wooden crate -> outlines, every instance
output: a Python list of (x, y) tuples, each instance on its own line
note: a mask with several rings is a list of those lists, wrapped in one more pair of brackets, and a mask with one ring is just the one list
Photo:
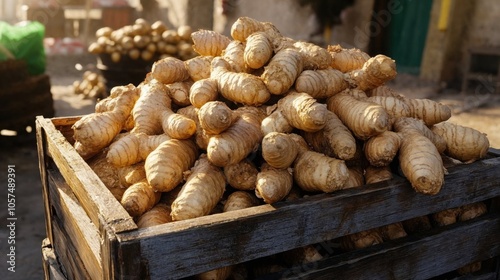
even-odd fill
[[(500, 155), (497, 150), (491, 148), (487, 158), (472, 164), (450, 167), (445, 184), (439, 194), (432, 196), (416, 193), (405, 179), (399, 177), (392, 180), (327, 194), (316, 195), (294, 201), (265, 205), (142, 229), (138, 229), (133, 220), (71, 145), (72, 133), (71, 126), (79, 117), (47, 119), (39, 116), (36, 121), (38, 149), (46, 215), (47, 236), (69, 279), (178, 279), (220, 267), (252, 260), (311, 244), (320, 244), (348, 234), (480, 201), (490, 201), (490, 213), (483, 217), (466, 222), (432, 230), (428, 233), (378, 245), (362, 250), (331, 257), (305, 267), (294, 268), (277, 277), (308, 279), (341, 279), (405, 279), (425, 279), (444, 274), (474, 261), (480, 261), (500, 257), (500, 216), (499, 212), (500, 180)], [(488, 275), (498, 280), (498, 270)]]

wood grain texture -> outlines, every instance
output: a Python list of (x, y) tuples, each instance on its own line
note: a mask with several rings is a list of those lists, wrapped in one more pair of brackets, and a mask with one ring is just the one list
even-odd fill
[(84, 267), (88, 272), (92, 279), (102, 279), (101, 251), (100, 246), (102, 242), (96, 227), (91, 221), (83, 209), (79, 204), (68, 185), (64, 181), (60, 174), (49, 169), (48, 174), (49, 179), (50, 203), (53, 213), (51, 219), (54, 222), (58, 223), (58, 225), (70, 239), (71, 246), (75, 248)]
[(452, 271), (472, 262), (485, 260), (500, 255), (500, 217), (496, 215), (489, 215), (480, 218), (440, 228), (436, 228), (423, 234), (416, 234), (395, 241), (387, 242), (364, 249), (331, 257), (305, 266), (292, 268), (282, 273), (277, 273), (265, 279), (319, 279), (330, 280), (333, 274), (338, 279), (371, 279), (376, 275), (376, 279), (428, 279)]
[(42, 117), (37, 117), (35, 124), (36, 132), (37, 147), (37, 151), (39, 163), (39, 169), (41, 181), (42, 189), (42, 195), (44, 203), (45, 220), (45, 224), (47, 237), (50, 243), (53, 243), (52, 222), (52, 210), (50, 206), (49, 197), (50, 197), (49, 190), (49, 186), (47, 172), (47, 162), (45, 153), (46, 147), (46, 136), (43, 129), (42, 125), (37, 121), (43, 119)]

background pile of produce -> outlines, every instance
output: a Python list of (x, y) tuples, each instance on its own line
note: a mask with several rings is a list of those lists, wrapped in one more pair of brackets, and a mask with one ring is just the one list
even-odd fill
[(175, 29), (169, 29), (165, 23), (161, 21), (150, 23), (144, 19), (139, 18), (131, 25), (127, 25), (117, 29), (106, 27), (101, 28), (96, 31), (96, 41), (89, 46), (88, 51), (93, 54), (105, 54), (110, 55), (112, 61), (116, 63), (120, 62), (124, 58), (129, 58), (133, 60), (154, 61), (166, 56), (172, 56), (184, 60), (194, 57), (196, 54), (192, 48), (192, 42), (190, 36), (192, 31), (190, 26), (185, 25)]
[(73, 82), (73, 89), (75, 94), (81, 95), (85, 98), (100, 99), (104, 98), (108, 96), (107, 88), (106, 86), (104, 77), (100, 74), (94, 71), (86, 70), (82, 76), (82, 80), (77, 80)]
[[(76, 151), (85, 159), (128, 212), (143, 227), (240, 209), (266, 203), (297, 199), (305, 195), (328, 193), (389, 179), (400, 170), (418, 193), (437, 195), (444, 183), (446, 171), (442, 158), (469, 163), (484, 157), (489, 146), (487, 137), (477, 130), (447, 122), (452, 113), (447, 106), (428, 99), (413, 99), (400, 95), (385, 84), (396, 76), (396, 62), (384, 55), (370, 56), (356, 49), (345, 49), (339, 46), (324, 48), (283, 36), (273, 24), (242, 17), (232, 25), (231, 38), (210, 30), (200, 30), (190, 34), (197, 56), (184, 61), (173, 56), (157, 60), (143, 83), (136, 87), (131, 84), (114, 87), (109, 97), (98, 102), (94, 113), (83, 117), (73, 126)], [(351, 243), (363, 238), (353, 236), (346, 248), (357, 247)], [(221, 269), (210, 273), (227, 273)], [(378, 237), (369, 242), (375, 244)]]

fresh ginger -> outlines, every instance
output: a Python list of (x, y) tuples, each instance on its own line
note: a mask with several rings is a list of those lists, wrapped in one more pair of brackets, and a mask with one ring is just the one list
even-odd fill
[(148, 135), (144, 133), (131, 133), (114, 142), (109, 146), (109, 150), (107, 157), (108, 162), (117, 167), (125, 167), (145, 160), (148, 155), (161, 143), (172, 138), (164, 134), (156, 135)]
[(278, 107), (290, 125), (298, 129), (308, 132), (313, 132), (321, 130), (326, 124), (326, 117), (327, 107), (306, 93), (290, 92), (278, 101)]
[(272, 167), (282, 169), (290, 167), (294, 161), (298, 153), (298, 149), (295, 142), (290, 138), (288, 134), (277, 132), (272, 132), (265, 135), (262, 140), (261, 146), (263, 159)]
[(196, 143), (199, 148), (205, 151), (208, 145), (210, 135), (207, 134), (202, 128), (200, 124), (199, 125), (198, 113), (198, 109), (191, 105), (181, 108), (179, 108), (176, 113), (182, 115), (191, 119), (195, 122), (196, 126), (196, 131), (194, 137)]
[(128, 187), (146, 178), (146, 175), (144, 167), (144, 162), (140, 162), (131, 165), (119, 168), (118, 169), (118, 176), (120, 181), (120, 185)]
[(233, 124), (236, 119), (236, 117), (231, 109), (224, 102), (218, 101), (210, 101), (201, 106), (198, 111), (198, 117), (200, 126), (204, 129), (207, 134), (219, 134), (226, 130)]
[(195, 121), (181, 114), (174, 113), (173, 111), (167, 108), (163, 111), (161, 115), (162, 121), (162, 128), (165, 133), (172, 138), (177, 139), (187, 139), (194, 135), (197, 129)]
[(132, 164), (144, 159), (150, 149), (141, 149), (140, 144), (143, 137), (137, 138), (137, 135), (143, 134), (150, 135), (157, 135), (165, 132), (169, 137), (179, 139), (186, 139), (192, 136), (196, 131), (196, 123), (192, 120), (174, 112), (170, 109), (171, 103), (170, 99), (166, 93), (166, 86), (154, 79), (139, 86), (140, 92), (140, 96), (135, 103), (132, 110), (132, 115), (134, 119), (134, 127), (131, 131), (130, 135), (114, 142), (109, 158), (114, 165), (121, 166)]
[[(304, 69), (309, 70), (325, 69), (331, 66), (332, 59), (330, 54), (326, 49), (312, 43), (303, 41), (299, 41), (293, 42), (292, 39), (293, 44), (291, 46), (299, 50), (303, 57)], [(286, 47), (287, 43), (284, 44)]]
[(357, 146), (356, 140), (351, 132), (332, 111), (326, 111), (326, 123), (324, 128), (316, 132), (304, 132), (302, 136), (312, 147), (315, 151), (323, 153), (329, 156), (344, 160), (349, 160), (354, 158)]
[(239, 162), (249, 155), (259, 144), (261, 141), (263, 136), (261, 130), (261, 122), (264, 117), (264, 113), (260, 109), (253, 107), (241, 107), (233, 111), (237, 117), (236, 121), (226, 130), (218, 135), (214, 135), (210, 138), (207, 149), (208, 158), (210, 162), (217, 166), (223, 167), (232, 164)]
[(485, 156), (490, 146), (487, 136), (474, 128), (463, 126), (449, 122), (443, 122), (432, 126), (431, 131), (443, 138), (446, 143), (446, 148), (445, 153), (451, 157), (466, 163), (471, 163)]
[(411, 117), (417, 118), (423, 120), (427, 126), (431, 126), (438, 123), (443, 122), (447, 120), (451, 117), (451, 109), (446, 105), (440, 103), (433, 100), (427, 99), (421, 99), (405, 98), (406, 102), (410, 105), (411, 113)]
[(457, 222), (458, 216), (460, 209), (458, 208), (451, 208), (449, 209), (443, 210), (436, 213), (433, 213), (431, 216), (433, 223), (437, 226), (445, 226), (453, 224)]
[(241, 103), (245, 105), (256, 106), (262, 105), (270, 99), (270, 94), (265, 84), (259, 77), (245, 73), (235, 73), (230, 71), (230, 65), (224, 59), (217, 57), (212, 60), (211, 68), (212, 67), (211, 77), (217, 80), (219, 92), (224, 97), (229, 100), (237, 103)]
[(330, 69), (314, 70), (303, 70), (297, 78), (295, 84), (295, 89), (299, 92), (303, 92), (307, 93), (313, 97), (318, 99), (327, 98), (336, 94), (348, 88), (349, 84), (347, 82), (344, 78), (343, 73), (335, 69), (328, 68)]
[(232, 24), (230, 32), (232, 38), (238, 41), (245, 42), (248, 36), (249, 36), (253, 33), (260, 31), (264, 31), (265, 27), (262, 22), (249, 17), (240, 17)]
[(256, 186), (255, 193), (257, 197), (263, 199), (265, 203), (271, 204), (279, 201), (283, 199), (287, 196), (291, 189), (293, 184), (293, 178), (292, 173), (290, 169), (281, 169), (275, 168), (266, 163), (261, 166), (261, 169), (257, 176)]
[(164, 84), (170, 84), (176, 82), (184, 81), (190, 77), (189, 73), (183, 61), (177, 58), (173, 57), (167, 57), (157, 61), (153, 63), (151, 71), (151, 77), (159, 81)]
[(461, 206), (458, 215), (458, 220), (461, 221), (465, 221), (473, 219), (483, 215), (488, 212), (487, 211), (487, 207), (485, 203), (483, 202), (476, 202), (478, 203), (474, 203)]
[(184, 220), (198, 217), (208, 215), (221, 199), (225, 190), (226, 182), (222, 170), (209, 162), (205, 154), (202, 154), (191, 169), (185, 183), (182, 187), (177, 197), (172, 204), (171, 209), (171, 216), (174, 221)]
[(206, 79), (210, 77), (210, 73), (211, 67), (210, 69), (211, 61), (212, 61), (214, 57), (212, 56), (197, 56), (192, 58), (185, 61), (184, 60), (185, 67), (188, 73), (190, 78), (195, 82), (202, 79)]
[(378, 230), (384, 241), (394, 240), (397, 239), (402, 238), (407, 236), (407, 234), (402, 223), (401, 222), (398, 222), (386, 225), (385, 225), (378, 228)]
[(244, 191), (247, 190), (254, 190), (256, 186), (257, 175), (259, 171), (253, 162), (246, 158), (241, 161), (237, 163), (225, 166), (223, 170), (228, 184), (235, 189)]
[(444, 182), (444, 176), (445, 170), (441, 156), (433, 143), (426, 137), (414, 131), (404, 131), (402, 135), (402, 140), (399, 152), (399, 164), (404, 175), (408, 180), (413, 188), (418, 192), (425, 194), (433, 195), (439, 192)]
[(280, 95), (285, 93), (291, 88), (302, 71), (303, 67), (303, 58), (299, 51), (293, 48), (286, 48), (276, 53), (271, 59), (267, 66), (266, 65), (264, 71), (261, 76), (261, 77), (270, 93), (277, 95)]
[(259, 205), (259, 199), (254, 195), (248, 192), (244, 191), (235, 191), (229, 195), (224, 203), (224, 205), (223, 212), (227, 212), (232, 211), (243, 209)]
[(382, 96), (386, 96), (403, 99), (405, 97), (397, 93), (394, 89), (389, 87), (385, 85), (382, 85), (380, 86), (366, 92), (369, 97)]
[(352, 81), (353, 85), (355, 85), (359, 90), (367, 91), (383, 85), (387, 82), (395, 78), (397, 74), (395, 61), (388, 57), (380, 54), (373, 57), (366, 61), (361, 69), (350, 71), (348, 75)]
[(391, 131), (386, 131), (378, 135), (372, 137), (365, 142), (364, 149), (364, 153), (366, 158), (370, 164), (377, 167), (389, 165), (391, 163), (398, 152), (401, 144), (401, 138), (399, 134), (395, 132)]
[(170, 214), (171, 214), (170, 206), (163, 203), (157, 203), (154, 207), (142, 214), (139, 218), (136, 225), (140, 228), (144, 228), (167, 223), (172, 222)]
[(227, 46), (230, 43), (231, 39), (215, 31), (209, 30), (199, 30), (192, 33), (191, 36), (193, 42), (193, 46), (194, 51), (201, 55), (206, 56), (220, 56), (222, 52)]
[(390, 123), (388, 114), (384, 108), (378, 104), (371, 102), (359, 100), (349, 94), (349, 90), (347, 90), (328, 98), (327, 103), (328, 109), (334, 112), (353, 133), (359, 139), (364, 140), (388, 130)]
[(364, 185), (365, 184), (364, 179), (364, 171), (362, 167), (360, 166), (352, 166), (348, 167), (349, 178), (348, 179), (344, 185), (344, 189), (351, 188), (359, 187)]
[(332, 57), (331, 67), (345, 73), (355, 70), (361, 69), (366, 61), (371, 58), (368, 54), (356, 48), (348, 49), (343, 48), (339, 45), (330, 45), (326, 48), (330, 53)]
[(392, 179), (394, 175), (393, 174), (389, 166), (385, 166), (377, 167), (369, 165), (365, 169), (365, 182), (366, 184), (370, 184), (388, 180)]
[(244, 60), (247, 65), (253, 69), (258, 69), (266, 65), (271, 58), (273, 54), (273, 48), (272, 43), (265, 32), (256, 32), (248, 36), (246, 42), (244, 53)]
[(199, 108), (209, 101), (213, 101), (217, 100), (218, 94), (217, 82), (215, 79), (207, 78), (205, 79), (201, 79), (193, 83), (189, 91), (189, 101), (194, 107)]
[(278, 106), (272, 106), (268, 111), (268, 115), (262, 120), (261, 125), (261, 130), (264, 136), (268, 134), (268, 133), (275, 132), (288, 133), (292, 132), (294, 128), (292, 127), (284, 116), (281, 110), (276, 107)]
[(308, 145), (302, 137), (296, 134), (290, 134), (299, 147), (299, 153), (294, 164), (294, 170), (293, 175), (295, 181), (300, 188), (304, 190), (313, 192), (320, 191), (327, 193), (342, 189), (349, 178), (349, 173), (344, 161), (329, 157), (323, 154), (309, 150)]
[(365, 100), (381, 105), (387, 112), (391, 118), (390, 123), (392, 124), (398, 118), (403, 117), (407, 117), (411, 116), (411, 109), (410, 105), (401, 98), (389, 96), (371, 96)]
[(116, 87), (111, 90), (110, 98), (116, 98), (115, 104), (112, 110), (101, 113), (95, 113), (84, 116), (72, 126), (74, 133), (73, 137), (75, 140), (75, 148), (82, 158), (87, 159), (95, 155), (104, 148), (107, 147), (120, 132), (132, 109), (138, 97), (138, 91), (134, 85), (130, 84), (129, 85)]
[(370, 229), (359, 232), (347, 235), (340, 238), (341, 242), (340, 241), (341, 248), (348, 251), (352, 251), (352, 250), (364, 248), (378, 244), (380, 244), (384, 242), (381, 235), (377, 229)]
[(194, 82), (190, 80), (186, 80), (181, 82), (177, 82), (166, 85), (167, 91), (167, 93), (173, 103), (181, 107), (185, 107), (186, 106), (191, 105), (189, 97), (190, 89), (193, 83)]
[(440, 154), (444, 153), (447, 145), (445, 140), (439, 135), (435, 133), (429, 128), (426, 125), (422, 120), (414, 118), (408, 117), (400, 117), (394, 122), (393, 127), (394, 131), (399, 132), (409, 129), (415, 130), (430, 139), (435, 146), (438, 150)]
[(161, 193), (154, 190), (148, 183), (145, 179), (139, 182), (132, 185), (126, 189), (123, 195), (121, 200), (121, 204), (132, 217), (139, 217), (144, 213), (152, 208), (157, 204), (161, 197)]
[(154, 150), (149, 154), (145, 161), (145, 167), (147, 180), (154, 190), (160, 192), (167, 192), (175, 188), (183, 179), (183, 173), (193, 166), (198, 156), (198, 147), (190, 140), (185, 140), (171, 139), (162, 143)]
[(245, 43), (241, 42), (242, 41), (232, 40), (226, 48), (222, 53), (222, 58), (227, 61), (230, 66), (232, 71), (237, 73), (241, 72), (248, 73), (252, 70), (246, 63), (244, 58), (245, 48)]
[[(131, 133), (144, 133), (150, 135), (154, 135), (162, 133), (162, 112), (166, 110), (170, 110), (171, 105), (171, 101), (167, 94), (167, 87), (158, 80), (153, 79), (147, 83), (144, 83), (139, 86), (140, 92), (140, 96), (133, 108), (132, 113), (134, 119), (135, 125)], [(170, 70), (164, 70), (168, 72)]]

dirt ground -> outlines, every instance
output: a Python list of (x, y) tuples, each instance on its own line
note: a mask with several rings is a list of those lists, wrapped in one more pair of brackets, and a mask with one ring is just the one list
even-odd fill
[[(46, 235), (45, 230), (45, 221), (36, 145), (34, 137), (24, 137), (0, 136), (0, 165), (2, 170), (0, 174), (0, 181), (6, 187), (7, 183), (7, 165), (15, 165), (17, 182), (15, 191), (16, 199), (16, 214), (17, 219), (15, 232), (16, 244), (16, 273), (7, 272), (6, 257), (8, 250), (7, 238), (10, 234), (5, 225), (0, 227), (0, 254), (3, 258), (0, 262), (0, 279), (43, 279), (41, 244)], [(413, 76), (403, 75), (398, 75), (397, 79), (389, 84), (401, 93), (411, 97), (428, 98), (440, 101), (451, 106), (455, 112), (450, 121), (475, 128), (487, 134), (492, 147), (500, 149), (500, 100), (499, 95), (484, 93), (462, 94), (455, 90), (443, 89), (434, 84), (421, 81)], [(51, 76), (52, 90), (56, 116), (70, 116), (87, 114), (93, 111), (94, 101), (86, 100), (74, 94), (71, 86), (73, 81), (81, 79), (82, 71), (86, 69), (93, 69), (95, 62), (95, 58), (88, 55), (79, 56), (56, 56), (48, 57), (47, 66), (47, 73)], [(7, 224), (7, 206), (5, 202), (8, 190), (4, 187), (2, 191), (2, 210), (0, 210), (0, 220)], [(74, 67), (79, 63), (83, 70), (78, 70)]]

